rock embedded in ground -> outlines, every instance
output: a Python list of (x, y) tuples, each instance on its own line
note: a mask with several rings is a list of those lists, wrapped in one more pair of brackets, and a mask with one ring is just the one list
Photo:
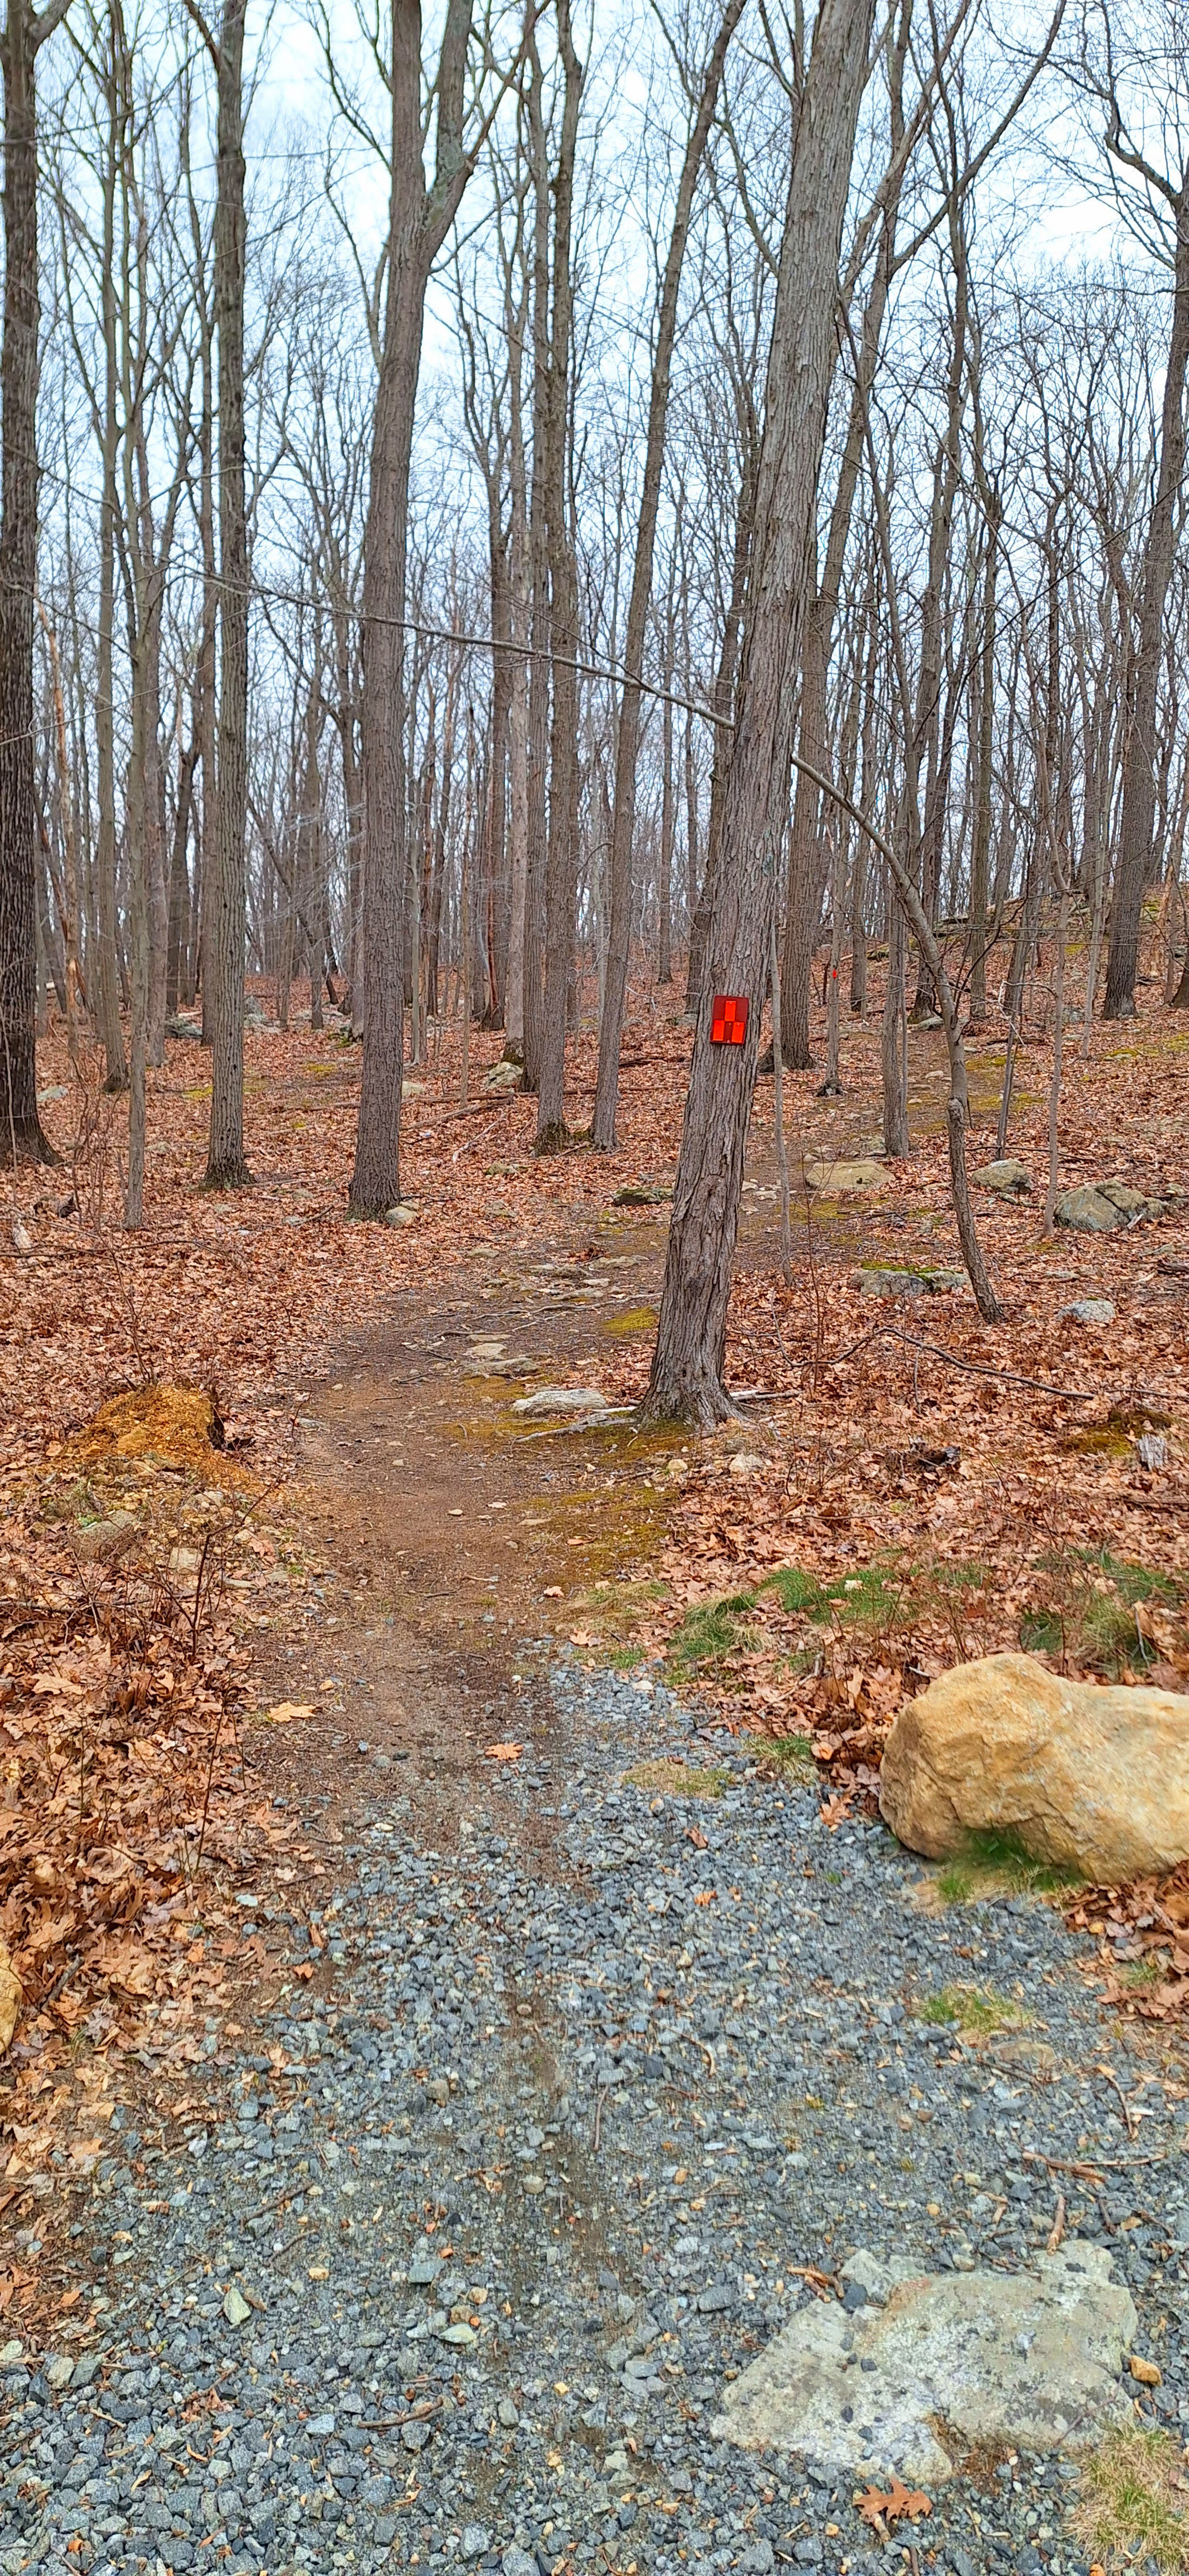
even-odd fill
[(1108, 1298), (1088, 1298), (1075, 1301), (1060, 1310), (1061, 1314), (1086, 1327), (1106, 1327), (1115, 1321), (1116, 1308)]
[(971, 1178), (975, 1185), (1006, 1198), (1017, 1197), (1030, 1192), (1032, 1187), (1031, 1178), (1024, 1166), (1012, 1158), (1000, 1158), (973, 1172)]
[(962, 1856), (978, 1833), (1010, 1834), (1031, 1857), (1111, 1885), (1141, 1874), (1170, 1871), (1189, 1855), (1189, 1698), (1165, 1690), (1075, 1683), (1051, 1672), (1031, 1656), (1009, 1652), (958, 1665), (901, 1708), (885, 1748), (880, 1783), (880, 1812), (902, 1843), (936, 1860)]
[(545, 1385), (529, 1396), (515, 1400), (512, 1407), (514, 1413), (528, 1419), (554, 1415), (594, 1414), (608, 1409), (608, 1398), (598, 1389)]
[(918, 1269), (873, 1265), (866, 1265), (858, 1272), (858, 1284), (862, 1293), (891, 1298), (899, 1298), (925, 1294), (936, 1294), (960, 1288), (965, 1284), (965, 1272), (951, 1269)]
[(869, 1156), (848, 1160), (841, 1159), (829, 1163), (817, 1162), (805, 1166), (805, 1181), (811, 1189), (824, 1196), (866, 1193), (887, 1187), (889, 1176), (884, 1166)]
[(793, 2456), (828, 2473), (901, 2478), (929, 2489), (951, 2478), (964, 2453), (977, 2446), (1047, 2453), (1090, 2444), (1133, 2416), (1119, 2379), (1135, 2330), (1135, 2308), (1128, 2290), (1113, 2281), (1110, 2254), (1080, 2242), (1038, 2257), (1032, 2269), (1013, 2274), (983, 2270), (912, 2278), (902, 2258), (887, 2266), (867, 2254), (844, 2268), (869, 2288), (869, 2303), (850, 2314), (840, 2302), (824, 2302), (794, 2320), (726, 2391), (715, 2429), (722, 2438), (744, 2447)]
[(1104, 1233), (1158, 1216), (1162, 1211), (1164, 1202), (1119, 1182), (1108, 1181), (1097, 1184), (1086, 1184), (1062, 1194), (1056, 1202), (1055, 1217), (1058, 1224), (1078, 1231)]

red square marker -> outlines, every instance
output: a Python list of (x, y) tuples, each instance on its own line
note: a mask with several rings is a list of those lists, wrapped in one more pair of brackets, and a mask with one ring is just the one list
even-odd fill
[(749, 1004), (747, 996), (716, 994), (713, 999), (711, 1033), (711, 1043), (715, 1045), (741, 1045), (744, 1041), (748, 1024)]

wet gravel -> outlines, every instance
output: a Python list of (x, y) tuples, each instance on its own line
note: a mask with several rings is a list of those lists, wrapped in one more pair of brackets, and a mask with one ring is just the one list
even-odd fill
[[(855, 2510), (851, 2486), (789, 2476), (714, 2439), (721, 2388), (859, 2246), (921, 2257), (922, 2268), (1020, 2265), (1049, 2236), (1062, 2190), (1066, 2229), (1109, 2243), (1165, 2382), (1142, 2401), (1151, 2420), (1189, 2425), (1189, 2203), (1181, 2176), (1185, 2105), (1151, 2053), (1129, 2060), (1052, 1909), (1028, 1899), (923, 1913), (919, 1868), (875, 1825), (823, 1826), (813, 1784), (773, 1777), (646, 1681), (562, 1668), (518, 1765), (475, 1786), (452, 1850), (424, 1849), (399, 1794), (348, 1850), (324, 1954), (312, 1954), (297, 1910), (272, 1925), (316, 1979), (291, 1985), (245, 2057), (211, 2026), (208, 2115), (172, 2153), (151, 2152), (118, 2112), (86, 2220), (101, 2318), (97, 2339), (39, 2355), (1, 2347), (0, 2567), (6, 2571), (283, 2571), (455, 2565), (534, 2576), (565, 2568), (900, 2570), (910, 2546), (926, 2568), (1082, 2576), (1068, 2530), (1071, 2465), (1019, 2456), (945, 2487), (930, 2517), (880, 2543)], [(1028, 2015), (1022, 2027), (974, 2042), (921, 2015), (948, 1985), (985, 1986)], [(715, 1772), (718, 1797), (691, 1797), (629, 1768), (671, 1759)], [(1090, 2150), (1107, 2176), (1103, 2190), (1064, 2170)]]

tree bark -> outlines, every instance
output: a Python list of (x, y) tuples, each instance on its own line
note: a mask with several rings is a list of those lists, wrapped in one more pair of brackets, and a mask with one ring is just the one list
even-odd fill
[(1129, 658), (1122, 807), (1110, 930), (1104, 1016), (1113, 1019), (1134, 1015), (1142, 908), (1152, 857), (1156, 799), (1156, 710), (1165, 606), (1174, 555), (1174, 520), (1184, 474), (1186, 442), (1185, 401), (1189, 356), (1189, 184), (1184, 184), (1175, 203), (1176, 237), (1172, 323), (1164, 386), (1157, 481), (1144, 554), (1138, 638)]
[(559, 48), (564, 68), (563, 114), (554, 194), (554, 255), (545, 452), (545, 493), (550, 582), (551, 647), (553, 658), (546, 894), (545, 970), (535, 1150), (539, 1155), (559, 1150), (567, 1140), (564, 1112), (565, 1044), (576, 896), (578, 791), (577, 738), (578, 696), (575, 663), (578, 638), (577, 566), (566, 504), (573, 291), (571, 254), (574, 168), (584, 69), (573, 44), (569, 0), (555, 0)]
[(767, 376), (748, 619), (734, 748), (724, 802), (722, 846), (707, 952), (710, 985), (747, 996), (751, 1007), (744, 1045), (712, 1048), (708, 996), (701, 1001), (679, 1161), (659, 1324), (645, 1411), (653, 1417), (711, 1424), (732, 1411), (724, 1380), (728, 1302), (764, 990), (768, 977), (775, 871), (787, 801), (794, 695), (805, 603), (808, 560), (833, 363), (838, 256), (873, 14), (872, 0), (822, 0), (805, 87), (790, 180)]
[(461, 140), (472, 0), (448, 0), (436, 80), (437, 124), (434, 180), (426, 188), (421, 157), (421, 14), (418, 0), (392, 0), (392, 169), (384, 335), (373, 429), (370, 491), (364, 543), (362, 752), (364, 811), (363, 901), (364, 997), (363, 1067), (350, 1210), (355, 1217), (380, 1218), (399, 1201), (399, 1134), (403, 1041), (403, 919), (407, 873), (406, 722), (403, 624), (406, 608), (408, 498), (415, 406), (421, 354), (425, 293), (432, 264), (454, 217), (471, 170)]
[(0, 1152), (43, 1162), (55, 1160), (38, 1115), (36, 1085), (37, 921), (34, 765), (33, 647), (37, 544), (38, 473), (36, 444), (39, 341), (35, 63), (38, 48), (63, 16), (67, 0), (51, 0), (38, 18), (23, 0), (10, 0), (0, 49), (5, 113), (3, 208), (5, 265), (0, 383), (0, 988)]
[(206, 1182), (208, 1188), (239, 1187), (250, 1181), (244, 1150), (243, 1077), (247, 798), (248, 572), (244, 432), (245, 169), (243, 146), (243, 58), (246, 0), (224, 0), (217, 48), (217, 189), (214, 234), (214, 318), (218, 352), (219, 615), (220, 656), (213, 861), (207, 885), (209, 920), (204, 992), (212, 1049), (212, 1092)]
[(627, 981), (632, 900), (632, 852), (641, 695), (640, 682), (649, 606), (681, 278), (697, 180), (718, 99), (728, 47), (742, 11), (743, 0), (728, 0), (704, 74), (697, 114), (690, 131), (678, 187), (670, 245), (659, 298), (642, 491), (623, 654), (625, 678), (619, 709), (609, 881), (609, 928), (592, 1138), (596, 1150), (611, 1151), (615, 1147), (620, 1049)]

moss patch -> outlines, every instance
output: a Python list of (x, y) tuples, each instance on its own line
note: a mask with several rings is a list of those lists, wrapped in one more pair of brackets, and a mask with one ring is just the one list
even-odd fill
[(1080, 1884), (1078, 1873), (1038, 1859), (1027, 1853), (1018, 1837), (1009, 1832), (984, 1831), (970, 1835), (966, 1853), (943, 1865), (934, 1884), (943, 1903), (951, 1904), (1016, 1893), (1054, 1894)]
[(599, 1328), (602, 1334), (614, 1338), (627, 1338), (652, 1332), (656, 1327), (658, 1320), (657, 1310), (647, 1307), (640, 1307), (604, 1319)]
[(922, 2004), (920, 2017), (929, 2023), (954, 2027), (974, 2036), (989, 2037), (1001, 2031), (1024, 2028), (1028, 2017), (1015, 2005), (992, 1989), (949, 1984)]

